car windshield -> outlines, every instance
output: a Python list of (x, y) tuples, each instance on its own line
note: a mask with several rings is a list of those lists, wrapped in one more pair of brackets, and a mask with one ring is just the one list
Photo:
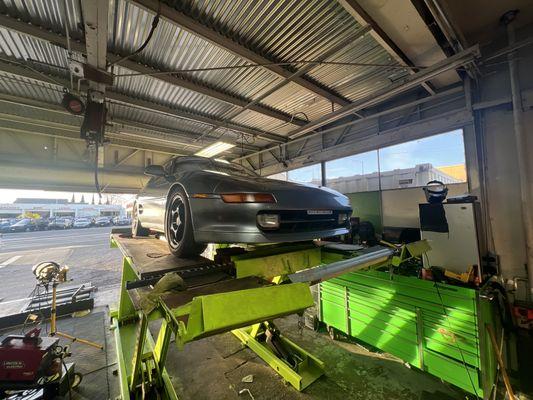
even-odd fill
[(84, 218), (79, 218), (81, 219), (77, 219), (76, 222), (88, 222), (88, 219)]
[(253, 171), (244, 167), (239, 164), (222, 161), (206, 158), (192, 158), (185, 157), (176, 159), (175, 170), (179, 170), (183, 166), (193, 166), (195, 167), (230, 175), (248, 177), (258, 177), (258, 175)]

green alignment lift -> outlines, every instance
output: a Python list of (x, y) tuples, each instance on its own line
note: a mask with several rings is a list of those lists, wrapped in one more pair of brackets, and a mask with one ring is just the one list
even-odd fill
[[(269, 365), (296, 389), (302, 390), (323, 374), (324, 364), (281, 334), (272, 321), (276, 318), (302, 312), (314, 303), (309, 285), (358, 269), (389, 263), (395, 251), (382, 247), (361, 250), (358, 246), (334, 244), (319, 246), (312, 243), (261, 246), (251, 250), (236, 248), (218, 249), (214, 260), (199, 257), (192, 259), (178, 259), (169, 254), (165, 241), (154, 238), (132, 238), (126, 230), (114, 230), (111, 235), (111, 246), (119, 248), (123, 254), (122, 277), (118, 309), (111, 312), (113, 330), (116, 342), (121, 399), (157, 398), (178, 399), (164, 364), (173, 335), (179, 348), (192, 341), (216, 334), (230, 331)], [(152, 321), (161, 321), (155, 340), (151, 333), (154, 327), (148, 325)]]

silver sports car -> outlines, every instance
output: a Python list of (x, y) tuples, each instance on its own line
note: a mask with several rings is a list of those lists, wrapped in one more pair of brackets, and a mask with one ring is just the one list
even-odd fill
[(347, 226), (352, 210), (347, 197), (331, 189), (263, 178), (240, 165), (202, 157), (175, 157), (164, 166), (150, 165), (144, 172), (152, 177), (137, 197), (133, 207), (132, 232), (134, 236), (144, 236), (153, 231), (165, 234), (171, 253), (181, 257), (193, 256), (202, 252), (208, 243), (241, 243), (294, 242), (347, 233)]

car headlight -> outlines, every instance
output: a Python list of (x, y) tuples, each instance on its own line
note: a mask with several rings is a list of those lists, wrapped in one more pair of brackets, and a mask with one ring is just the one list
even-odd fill
[(275, 229), (279, 228), (280, 222), (279, 215), (277, 214), (258, 214), (257, 217), (257, 222), (259, 226), (265, 229)]
[(348, 214), (346, 213), (339, 213), (338, 216), (338, 224), (341, 225), (341, 224), (345, 224), (348, 218)]

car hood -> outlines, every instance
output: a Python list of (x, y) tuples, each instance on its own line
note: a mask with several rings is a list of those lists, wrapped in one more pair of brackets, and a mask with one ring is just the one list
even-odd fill
[(209, 171), (199, 171), (194, 174), (195, 188), (188, 194), (198, 193), (264, 192), (271, 193), (275, 196), (278, 206), (290, 208), (301, 208), (301, 199), (305, 197), (305, 202), (306, 208), (329, 208), (350, 207), (349, 199), (342, 194), (334, 190), (324, 187), (318, 187), (314, 185), (289, 182), (260, 177), (243, 177), (231, 175), (227, 175)]

